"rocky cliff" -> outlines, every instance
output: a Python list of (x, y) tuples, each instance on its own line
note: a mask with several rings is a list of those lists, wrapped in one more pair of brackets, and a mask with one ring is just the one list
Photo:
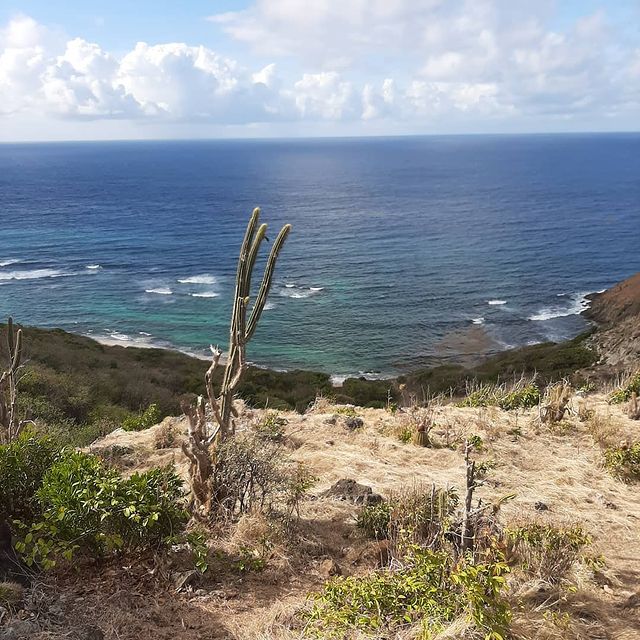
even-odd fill
[(583, 314), (598, 325), (598, 329), (590, 339), (591, 346), (596, 349), (600, 357), (599, 365), (610, 368), (613, 373), (640, 369), (640, 272), (602, 293), (591, 295), (591, 307)]

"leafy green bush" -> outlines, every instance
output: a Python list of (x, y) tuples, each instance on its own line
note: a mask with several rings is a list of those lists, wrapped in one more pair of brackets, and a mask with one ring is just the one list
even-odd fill
[(611, 447), (605, 450), (605, 467), (616, 477), (627, 482), (635, 482), (640, 481), (640, 440), (630, 446), (618, 447)]
[(515, 389), (502, 397), (498, 402), (498, 406), (504, 410), (511, 410), (531, 408), (538, 405), (541, 397), (540, 390), (533, 384), (527, 384), (522, 387)]
[(486, 640), (503, 640), (511, 618), (508, 605), (502, 595), (508, 566), (500, 560), (475, 564), (465, 558), (456, 562), (448, 552), (413, 547), (405, 558), (402, 567), (396, 570), (380, 570), (361, 577), (339, 577), (327, 582), (321, 592), (312, 596), (310, 609), (307, 613), (306, 634), (324, 638), (344, 638), (346, 633), (353, 630), (382, 632), (386, 630), (393, 631), (410, 624), (422, 624), (422, 638), (428, 638), (444, 629), (448, 623), (465, 614)]
[(46, 567), (53, 563), (58, 554), (69, 558), (73, 551), (79, 549), (101, 554), (111, 551), (157, 546), (184, 527), (186, 514), (181, 505), (182, 481), (171, 469), (155, 469), (123, 479), (115, 470), (105, 467), (96, 456), (65, 450), (46, 473), (36, 494), (41, 518), (36, 524), (20, 523), (22, 541), (16, 544), (16, 548), (25, 558), (28, 563), (41, 563)]
[(530, 408), (536, 406), (540, 402), (541, 396), (539, 388), (533, 383), (529, 382), (524, 384), (517, 384), (507, 391), (504, 385), (487, 384), (483, 384), (470, 392), (459, 404), (459, 406), (466, 407), (480, 407), (497, 406), (504, 410), (513, 410)]
[(640, 395), (640, 372), (637, 372), (631, 377), (625, 385), (616, 390), (610, 395), (608, 400), (610, 404), (620, 404), (631, 399), (632, 394)]
[(365, 506), (358, 515), (356, 525), (363, 533), (369, 537), (377, 539), (384, 539), (388, 537), (389, 533), (389, 524), (391, 516), (391, 506), (389, 502), (381, 502), (377, 504)]
[(557, 582), (563, 579), (571, 567), (582, 559), (582, 555), (585, 547), (591, 544), (591, 538), (579, 524), (568, 527), (556, 527), (552, 525), (535, 523), (528, 524), (513, 528), (506, 528), (505, 533), (509, 556), (512, 562), (517, 564), (528, 573), (552, 582)]
[(141, 431), (157, 424), (161, 421), (163, 417), (157, 404), (151, 403), (144, 412), (137, 416), (131, 416), (125, 419), (122, 424), (122, 428), (126, 431)]
[(59, 449), (49, 438), (39, 438), (29, 432), (23, 432), (20, 437), (10, 444), (0, 446), (0, 517), (4, 516), (11, 520), (18, 519), (30, 521), (39, 513), (40, 508), (36, 498), (36, 493), (41, 486), (44, 477), (56, 458)]
[(263, 419), (255, 428), (256, 432), (261, 436), (276, 441), (281, 441), (284, 437), (285, 433), (284, 429), (288, 423), (288, 420), (280, 415), (277, 411), (269, 411)]

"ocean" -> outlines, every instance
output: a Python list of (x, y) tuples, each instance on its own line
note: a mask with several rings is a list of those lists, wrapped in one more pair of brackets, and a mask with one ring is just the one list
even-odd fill
[(57, 327), (121, 344), (157, 345), (204, 355), (210, 342), (225, 348), (238, 249), (250, 211), (260, 205), (272, 239), (281, 225), (290, 222), (294, 228), (278, 262), (272, 293), (247, 355), (254, 364), (280, 369), (303, 368), (324, 371), (339, 377), (349, 375), (387, 376), (442, 362), (471, 359), (483, 352), (572, 337), (588, 327), (579, 312), (586, 307), (585, 297), (640, 270), (640, 134), (453, 136), (351, 139), (0, 144), (0, 315), (30, 326)]

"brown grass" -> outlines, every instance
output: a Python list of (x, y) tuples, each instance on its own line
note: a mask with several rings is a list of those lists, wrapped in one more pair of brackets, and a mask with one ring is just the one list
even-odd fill
[[(563, 418), (569, 428), (558, 431), (540, 427), (536, 409), (519, 413), (441, 405), (434, 407), (432, 436), (442, 448), (426, 448), (399, 442), (393, 432), (404, 418), (384, 410), (357, 408), (365, 426), (352, 433), (330, 420), (336, 408), (323, 398), (303, 416), (287, 412), (286, 438), (292, 458), (305, 464), (320, 481), (312, 491), (315, 497), (301, 503), (301, 519), (294, 528), (281, 528), (254, 514), (246, 515), (232, 528), (213, 538), (209, 574), (184, 592), (173, 594), (170, 579), (153, 558), (95, 566), (87, 565), (51, 576), (47, 592), (54, 602), (63, 594), (66, 602), (62, 622), (44, 625), (42, 639), (61, 640), (88, 623), (99, 625), (108, 640), (226, 638), (238, 640), (293, 640), (302, 634), (295, 612), (305, 605), (307, 594), (319, 589), (326, 578), (327, 560), (336, 564), (343, 575), (359, 575), (379, 565), (380, 549), (355, 529), (356, 506), (320, 496), (340, 478), (352, 478), (387, 496), (414, 486), (462, 487), (465, 461), (459, 443), (470, 434), (481, 435), (486, 447), (478, 458), (498, 461), (498, 466), (490, 470), (476, 495), (489, 504), (511, 493), (517, 497), (501, 506), (500, 517), (503, 524), (534, 520), (550, 524), (580, 523), (593, 538), (593, 555), (603, 554), (607, 566), (597, 575), (585, 571), (567, 576), (578, 591), (526, 578), (513, 578), (514, 638), (522, 640), (558, 639), (595, 640), (599, 638), (630, 640), (640, 637), (640, 609), (625, 605), (640, 583), (640, 498), (636, 489), (614, 479), (603, 469), (601, 447), (637, 433), (637, 423), (629, 419), (622, 407), (608, 405), (605, 396), (595, 394), (588, 397), (589, 419), (572, 414)], [(95, 445), (118, 444), (134, 448), (137, 468), (144, 469), (174, 461), (182, 473), (186, 467), (179, 448), (155, 449), (156, 426), (144, 432), (114, 433)], [(242, 548), (258, 548), (269, 539), (264, 571), (238, 572), (234, 563)], [(462, 620), (440, 639), (465, 637)], [(395, 635), (393, 640), (416, 638), (414, 628)], [(540, 512), (535, 504), (544, 503), (549, 509)], [(174, 425), (179, 433), (184, 425), (179, 419)]]

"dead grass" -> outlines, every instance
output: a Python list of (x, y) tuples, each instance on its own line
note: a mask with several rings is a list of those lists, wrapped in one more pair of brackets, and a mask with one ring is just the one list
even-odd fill
[[(603, 554), (607, 566), (598, 574), (571, 575), (576, 592), (525, 578), (513, 583), (515, 614), (512, 633), (517, 640), (590, 639), (633, 640), (640, 637), (640, 609), (625, 605), (640, 583), (640, 500), (637, 489), (615, 480), (602, 467), (602, 446), (637, 435), (637, 422), (630, 420), (621, 406), (608, 405), (606, 396), (594, 394), (583, 400), (592, 414), (581, 421), (578, 411), (564, 418), (568, 428), (559, 431), (540, 426), (537, 409), (508, 413), (497, 408), (475, 409), (448, 405), (434, 407), (432, 436), (441, 448), (427, 448), (399, 442), (394, 432), (403, 417), (383, 410), (357, 408), (365, 426), (352, 432), (331, 419), (336, 410), (328, 398), (320, 398), (305, 415), (286, 414), (285, 437), (294, 460), (304, 463), (319, 480), (313, 491), (315, 498), (302, 502), (300, 522), (293, 528), (274, 531), (274, 525), (253, 514), (246, 515), (230, 530), (212, 540), (211, 569), (202, 581), (176, 595), (171, 581), (151, 558), (98, 567), (88, 565), (52, 576), (48, 592), (55, 601), (64, 595), (64, 614), (34, 640), (62, 640), (87, 623), (99, 625), (107, 640), (174, 639), (292, 640), (302, 636), (295, 612), (304, 605), (308, 593), (319, 589), (327, 577), (327, 567), (335, 565), (343, 575), (359, 575), (380, 565), (380, 544), (365, 540), (354, 525), (359, 507), (319, 496), (337, 480), (350, 477), (384, 495), (414, 486), (461, 487), (464, 476), (464, 460), (458, 444), (471, 433), (482, 437), (486, 450), (480, 458), (498, 461), (476, 493), (487, 504), (513, 493), (517, 497), (500, 508), (503, 523), (537, 520), (547, 524), (580, 523), (593, 538), (593, 555)], [(132, 448), (134, 464), (126, 472), (174, 462), (186, 478), (186, 463), (177, 444), (167, 450), (155, 448), (157, 426), (142, 432), (115, 432), (93, 446), (102, 447), (115, 444)], [(255, 549), (266, 546), (264, 571), (238, 572), (235, 561), (243, 548)], [(439, 638), (463, 638), (465, 626), (460, 622)], [(416, 638), (416, 629), (406, 629), (392, 640)], [(179, 418), (173, 423), (179, 435), (185, 425)]]

